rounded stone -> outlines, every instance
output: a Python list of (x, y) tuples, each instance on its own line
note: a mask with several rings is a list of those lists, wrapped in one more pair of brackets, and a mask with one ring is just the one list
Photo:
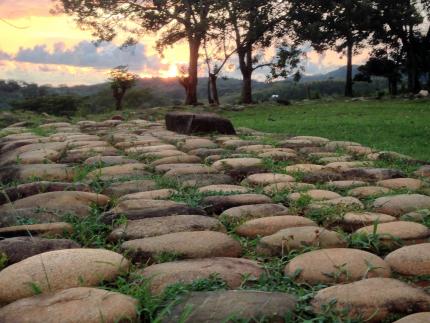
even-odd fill
[(160, 294), (170, 285), (178, 283), (187, 284), (199, 279), (204, 279), (217, 274), (231, 288), (237, 288), (241, 286), (244, 280), (245, 275), (252, 279), (257, 279), (265, 272), (256, 261), (245, 259), (236, 258), (218, 257), (220, 258), (198, 259), (185, 260), (152, 265), (139, 272), (145, 277), (150, 278), (150, 288), (152, 293)]
[(109, 198), (101, 194), (75, 191), (64, 191), (62, 192), (59, 191), (55, 192), (51, 192), (38, 194), (17, 200), (12, 203), (8, 203), (0, 206), (0, 213), (24, 208), (41, 209), (55, 210), (62, 213), (71, 212), (81, 216), (85, 216), (89, 214), (91, 204), (95, 203), (100, 206), (104, 206), (108, 204)]
[(201, 163), (201, 159), (200, 158), (196, 156), (186, 155), (181, 155), (179, 156), (175, 156), (162, 158), (155, 161), (151, 163), (151, 166), (154, 167), (161, 165), (167, 164), (182, 163)]
[(356, 198), (352, 197), (340, 197), (338, 198), (337, 198), (315, 202), (309, 205), (308, 208), (307, 212), (329, 208), (333, 208), (339, 211), (350, 210), (364, 209), (364, 206), (362, 202)]
[(363, 181), (349, 180), (341, 180), (337, 181), (331, 181), (327, 183), (330, 187), (333, 187), (339, 189), (348, 189), (354, 187), (366, 185), (367, 183)]
[(271, 184), (283, 182), (294, 182), (295, 180), (292, 176), (284, 174), (266, 173), (261, 173), (259, 174), (254, 174), (247, 177), (243, 182), (252, 186), (265, 186)]
[(236, 207), (230, 208), (223, 212), (221, 216), (227, 221), (231, 223), (238, 223), (245, 220), (259, 218), (265, 218), (263, 217), (282, 215), (288, 214), (288, 208), (280, 204), (258, 204), (256, 205), (244, 205)]
[(370, 161), (347, 161), (345, 162), (333, 162), (328, 164), (323, 167), (324, 170), (328, 170), (337, 172), (341, 172), (350, 169), (364, 167), (368, 167), (372, 165)]
[(168, 177), (172, 178), (183, 175), (192, 174), (210, 174), (217, 173), (217, 170), (214, 168), (209, 166), (196, 164), (192, 164), (185, 167), (177, 167), (168, 171), (164, 174), (164, 177)]
[(430, 208), (430, 196), (428, 196), (417, 194), (402, 194), (398, 195), (383, 197), (376, 199), (373, 204), (375, 211), (395, 216), (400, 216), (406, 213), (416, 211), (421, 209)]
[(228, 171), (233, 170), (254, 169), (263, 169), (264, 167), (262, 159), (256, 158), (231, 158), (227, 159), (223, 159), (216, 161), (213, 165), (214, 168), (220, 170), (224, 170)]
[(430, 275), (430, 243), (423, 243), (414, 245), (406, 246), (396, 250), (387, 255), (385, 259), (390, 265), (393, 270), (394, 271), (403, 275), (413, 276), (424, 275)]
[(372, 226), (376, 223), (380, 224), (385, 223), (397, 221), (396, 218), (386, 214), (369, 212), (347, 212), (343, 217), (338, 223), (343, 229), (349, 232), (352, 232), (360, 228), (372, 225)]
[(62, 222), (55, 222), (51, 223), (46, 223), (26, 225), (22, 225), (7, 227), (0, 228), (0, 238), (21, 237), (25, 236), (29, 236), (54, 237), (60, 237), (66, 235), (70, 235), (74, 230), (72, 225), (68, 223)]
[(135, 200), (125, 200), (121, 202), (114, 208), (107, 212), (103, 213), (102, 220), (106, 223), (111, 223), (120, 216), (124, 216), (130, 220), (138, 220), (146, 218), (162, 217), (167, 215), (188, 214), (206, 214), (202, 209), (190, 207), (184, 203), (180, 203), (168, 200), (157, 200), (137, 199)]
[(259, 236), (263, 236), (262, 237), (274, 234), (279, 231), (283, 229), (291, 228), (295, 227), (312, 226), (316, 227), (318, 225), (310, 219), (304, 217), (292, 215), (281, 215), (279, 216), (273, 216), (255, 219), (248, 221), (241, 225), (235, 230), (238, 235), (250, 238), (255, 238)]
[(181, 169), (189, 167), (201, 167), (205, 165), (193, 163), (173, 163), (171, 164), (163, 164), (156, 166), (155, 167), (155, 171), (159, 173), (166, 173), (173, 170), (177, 169)]
[(323, 190), (315, 190), (313, 189), (308, 191), (300, 193), (293, 193), (288, 195), (288, 199), (292, 201), (296, 201), (303, 197), (303, 196), (307, 196), (316, 201), (329, 200), (338, 198), (342, 197), (339, 194), (331, 191)]
[(277, 183), (266, 186), (263, 191), (265, 194), (272, 195), (289, 191), (300, 190), (304, 190), (304, 191), (315, 188), (315, 185), (306, 183), (290, 182), (284, 182), (280, 183)]
[(268, 204), (272, 202), (271, 198), (261, 194), (238, 194), (234, 195), (223, 195), (211, 196), (205, 197), (202, 201), (203, 205), (205, 205), (205, 210), (210, 214), (214, 213), (219, 214), (228, 209), (244, 205), (261, 204)]
[(323, 248), (339, 248), (346, 247), (347, 243), (339, 233), (319, 227), (305, 226), (307, 227), (298, 227), (285, 229), (281, 230), (274, 234), (269, 236), (263, 237), (260, 241), (257, 251), (258, 253), (271, 256), (278, 255), (287, 254), (292, 250), (299, 250), (309, 246), (313, 246)]
[(363, 187), (359, 187), (352, 189), (348, 192), (348, 195), (361, 199), (367, 198), (370, 197), (384, 195), (390, 193), (391, 191), (389, 188), (377, 186), (365, 186)]
[(96, 323), (103, 322), (107, 323), (122, 322), (137, 322), (137, 300), (121, 294), (100, 289), (84, 287), (79, 287), (62, 290), (55, 293), (44, 294), (22, 299), (8, 305), (0, 309), (0, 321), (4, 323), (28, 322), (41, 323), (74, 322)]
[(166, 253), (175, 255), (183, 259), (221, 257), (238, 257), (242, 254), (242, 249), (239, 242), (224, 233), (209, 231), (197, 231), (193, 232), (182, 232), (172, 233), (160, 236), (134, 240), (127, 241), (122, 244), (122, 249), (128, 251), (137, 261), (153, 260), (158, 256)]
[(110, 281), (116, 278), (119, 274), (128, 270), (129, 266), (129, 262), (120, 254), (110, 251), (102, 249), (68, 249), (62, 250), (52, 251), (33, 256), (10, 266), (4, 269), (0, 272), (0, 304), (7, 304), (19, 299), (32, 296), (35, 290), (45, 293), (80, 286), (96, 286), (103, 281)]
[(147, 179), (141, 180), (134, 180), (122, 182), (117, 182), (109, 185), (103, 190), (103, 194), (115, 198), (130, 194), (155, 190), (158, 187), (155, 181)]
[(315, 164), (294, 164), (296, 165), (288, 166), (285, 169), (285, 170), (290, 173), (310, 173), (319, 171), (323, 169), (323, 166)]
[(201, 187), (197, 190), (201, 193), (246, 193), (250, 190), (247, 188), (242, 186), (225, 184), (220, 184), (218, 185), (210, 185), (202, 187)]
[(164, 151), (176, 150), (176, 147), (172, 145), (164, 144), (160, 145), (150, 146), (143, 146), (133, 147), (125, 150), (125, 151), (127, 154), (134, 153), (148, 153)]
[[(395, 239), (399, 239), (406, 245), (419, 243), (426, 242), (430, 236), (430, 229), (422, 224), (413, 222), (403, 221), (398, 221), (394, 222), (378, 224), (376, 231), (376, 234), (380, 235), (381, 240), (385, 242), (390, 245), (398, 245)], [(357, 230), (355, 234), (363, 234), (368, 235), (373, 234), (374, 230), (374, 225), (370, 225)]]
[(420, 312), (422, 313), (417, 313), (406, 316), (399, 320), (397, 320), (394, 322), (392, 323), (426, 323), (430, 322), (430, 312)]
[(70, 249), (75, 249), (80, 247), (80, 245), (72, 240), (62, 239), (46, 239), (35, 237), (19, 237), (6, 239), (0, 241), (0, 255), (2, 254), (6, 256), (7, 264), (13, 264), (25, 259), (33, 256), (39, 254), (46, 252), (55, 250)]
[(278, 148), (276, 149), (264, 150), (264, 152), (259, 154), (258, 155), (259, 158), (269, 158), (276, 161), (283, 161), (296, 160), (297, 158), (297, 154), (289, 151), (283, 151), (286, 150), (291, 150), (287, 148)]
[(104, 165), (111, 166), (127, 164), (138, 163), (138, 161), (132, 159), (128, 159), (123, 156), (94, 156), (96, 157), (91, 157), (84, 161), (83, 164), (88, 165)]
[(332, 249), (324, 249), (312, 251), (302, 254), (292, 259), (286, 266), (284, 271), (286, 275), (291, 276), (298, 282), (314, 285), (319, 284), (335, 284), (351, 282), (367, 278), (380, 277), (390, 277), (391, 273), (390, 266), (381, 258), (371, 253), (362, 250), (343, 248), (334, 248)]
[(218, 220), (210, 217), (198, 215), (173, 215), (171, 216), (167, 216), (129, 221), (125, 224), (113, 230), (109, 236), (111, 240), (117, 241), (122, 239), (129, 240), (145, 238), (164, 235), (166, 234), (178, 232), (205, 231), (219, 231), (224, 232), (225, 228)]
[(274, 148), (273, 146), (269, 145), (251, 145), (247, 146), (243, 146), (236, 149), (237, 152), (246, 153), (257, 153), (262, 151), (266, 149), (270, 149)]
[[(242, 290), (231, 290), (229, 291), (197, 292), (192, 293), (179, 304), (172, 308), (170, 313), (163, 323), (180, 322), (183, 317), (187, 317), (187, 322), (199, 323), (216, 322), (225, 322), (241, 320), (247, 322), (255, 321), (260, 322), (266, 321), (271, 322), (283, 322), (285, 318), (292, 314), (296, 306), (296, 298), (286, 293)], [(190, 313), (189, 308), (195, 309)]]
[(342, 314), (347, 308), (350, 312), (346, 315), (350, 318), (359, 318), (368, 322), (380, 322), (387, 318), (390, 314), (408, 314), (412, 312), (416, 312), (428, 310), (430, 303), (430, 296), (423, 291), (398, 280), (390, 278), (370, 278), (348, 284), (329, 287), (319, 291), (312, 301), (312, 307), (316, 313), (323, 313), (329, 304), (334, 304), (330, 307)]
[(158, 200), (168, 199), (173, 195), (177, 193), (177, 191), (176, 190), (168, 189), (159, 189), (161, 190), (157, 190), (142, 192), (135, 193), (124, 195), (118, 199), (118, 203), (126, 200), (147, 199), (154, 200), (160, 199)]
[(415, 175), (425, 177), (430, 177), (430, 165), (423, 165), (425, 166), (421, 166), (415, 173)]
[(208, 139), (200, 138), (195, 138), (191, 139), (188, 139), (184, 141), (185, 142), (179, 144), (179, 148), (185, 151), (188, 151), (201, 148), (215, 148), (219, 147), (212, 141)]
[(148, 167), (144, 164), (138, 163), (133, 163), (131, 164), (126, 164), (107, 167), (102, 168), (92, 171), (86, 176), (90, 179), (96, 179), (107, 180), (122, 177), (140, 176), (148, 173), (144, 170)]
[(394, 179), (390, 179), (384, 180), (377, 182), (378, 185), (386, 188), (393, 189), (406, 189), (414, 191), (414, 190), (418, 190), (423, 186), (423, 182), (421, 180), (410, 178), (396, 178)]
[(319, 144), (328, 143), (329, 141), (329, 139), (323, 137), (313, 136), (296, 136), (289, 139), (294, 140), (305, 140), (310, 141), (314, 144)]

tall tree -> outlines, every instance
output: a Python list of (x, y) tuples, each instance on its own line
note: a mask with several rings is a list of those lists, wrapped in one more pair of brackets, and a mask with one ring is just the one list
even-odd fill
[(415, 93), (421, 89), (420, 81), (420, 77), (425, 70), (429, 60), (430, 36), (430, 26), (427, 21), (430, 17), (430, 0), (375, 0), (374, 5), (379, 15), (378, 20), (381, 26), (374, 35), (373, 42), (376, 46), (381, 44), (395, 50), (400, 48), (405, 58), (405, 65), (408, 78), (408, 92)]
[(136, 84), (138, 77), (136, 74), (129, 72), (127, 66), (118, 66), (110, 71), (109, 76), (110, 85), (112, 90), (113, 98), (114, 96), (116, 109), (118, 111), (122, 110), (122, 103), (125, 95), (128, 90), (132, 88)]
[(389, 92), (392, 96), (397, 95), (398, 84), (401, 79), (401, 66), (398, 59), (392, 59), (386, 51), (382, 50), (376, 50), (366, 63), (358, 68), (359, 73), (355, 76), (354, 80), (357, 81), (372, 82), (372, 76), (383, 77), (387, 78)]
[(277, 32), (282, 28), (284, 35), (288, 30), (285, 26), (285, 18), (288, 14), (289, 10), (289, 1), (265, 0), (242, 0), (238, 1), (220, 0), (217, 6), (221, 6), (224, 13), (223, 22), (231, 31), (230, 33), (233, 38), (239, 63), (239, 68), (243, 78), (242, 95), (242, 103), (248, 104), (253, 102), (252, 97), (252, 76), (255, 70), (264, 67), (272, 66), (273, 62), (265, 60), (265, 52), (274, 42), (277, 38)]
[(227, 34), (228, 32), (224, 25), (218, 25), (218, 27), (208, 33), (208, 37), (204, 41), (204, 45), (205, 61), (207, 66), (208, 78), (207, 92), (209, 104), (219, 105), (220, 104), (218, 92), (217, 81), (219, 76), (231, 57), (236, 52), (236, 48), (230, 43), (230, 38)]
[(59, 2), (55, 12), (62, 12), (74, 16), (79, 26), (92, 31), (98, 41), (111, 41), (121, 33), (129, 36), (123, 44), (128, 45), (133, 44), (148, 31), (160, 33), (157, 43), (157, 49), (161, 52), (167, 47), (182, 41), (186, 41), (189, 47), (188, 82), (186, 97), (186, 104), (197, 105), (198, 62), (201, 45), (210, 24), (210, 12), (215, 3), (210, 0), (95, 0), (88, 1), (78, 0), (53, 0)]
[(365, 46), (365, 42), (369, 37), (373, 31), (375, 22), (373, 18), (375, 13), (371, 0), (296, 0), (291, 11), (291, 20), (296, 32), (296, 40), (301, 42), (306, 41), (310, 41), (313, 47), (320, 52), (332, 49), (340, 53), (344, 53), (347, 58), (347, 67), (345, 91), (345, 96), (353, 97), (353, 56), (358, 53)]

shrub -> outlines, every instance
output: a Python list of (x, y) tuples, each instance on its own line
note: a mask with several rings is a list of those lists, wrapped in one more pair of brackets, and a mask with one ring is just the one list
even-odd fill
[(13, 102), (12, 104), (13, 108), (23, 110), (27, 110), (39, 113), (46, 113), (59, 116), (71, 116), (75, 114), (78, 109), (81, 99), (75, 96), (71, 95), (48, 95), (48, 96), (29, 98), (22, 100)]

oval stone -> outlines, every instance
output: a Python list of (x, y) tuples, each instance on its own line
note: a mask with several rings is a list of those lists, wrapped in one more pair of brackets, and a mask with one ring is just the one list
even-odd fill
[(96, 286), (103, 281), (110, 281), (116, 278), (119, 274), (128, 270), (129, 266), (129, 262), (120, 254), (110, 251), (102, 249), (67, 249), (63, 250), (52, 251), (33, 256), (3, 269), (0, 273), (0, 304), (6, 304), (22, 298), (33, 296), (36, 291), (44, 293), (80, 286)]
[(54, 293), (44, 294), (22, 299), (8, 305), (0, 309), (0, 322), (5, 323), (28, 322), (54, 323), (61, 322), (69, 322), (96, 323), (103, 322), (107, 323), (124, 322), (137, 322), (137, 300), (122, 294), (100, 289), (84, 287), (77, 287), (64, 290)]
[(361, 199), (374, 196), (378, 196), (390, 193), (391, 191), (389, 188), (377, 186), (367, 186), (363, 187), (358, 187), (353, 189), (348, 192), (348, 195)]
[(219, 170), (235, 170), (260, 169), (264, 168), (263, 162), (262, 159), (256, 158), (230, 158), (228, 159), (222, 159), (218, 161), (216, 161), (213, 165), (213, 167)]
[(62, 239), (46, 239), (34, 237), (19, 237), (15, 238), (5, 239), (0, 241), (0, 255), (3, 254), (6, 256), (8, 264), (13, 264), (30, 257), (38, 254), (46, 252), (55, 250), (68, 249), (75, 249), (80, 247), (80, 245), (72, 240)]
[(197, 215), (175, 215), (171, 216), (166, 216), (130, 221), (112, 231), (109, 237), (112, 240), (117, 241), (121, 239), (127, 240), (131, 240), (152, 237), (171, 233), (180, 232), (203, 231), (218, 231), (225, 232), (225, 227), (217, 219), (205, 216)]
[(221, 216), (227, 221), (231, 223), (238, 223), (244, 220), (267, 217), (272, 216), (283, 215), (288, 214), (288, 208), (280, 204), (257, 204), (253, 205), (244, 205), (237, 207), (230, 208), (223, 212)]
[(422, 313), (417, 313), (409, 315), (401, 319), (394, 322), (392, 323), (426, 323), (430, 322), (430, 312), (420, 312)]
[(266, 255), (277, 255), (286, 254), (293, 250), (299, 250), (309, 246), (313, 246), (323, 248), (337, 248), (346, 247), (347, 243), (339, 233), (318, 227), (307, 226), (305, 227), (299, 227), (284, 229), (272, 235), (264, 237), (260, 240), (257, 250), (258, 253)]
[(235, 230), (238, 235), (250, 238), (255, 238), (258, 236), (266, 236), (271, 235), (283, 229), (295, 227), (310, 226), (316, 227), (318, 225), (313, 221), (305, 217), (290, 215), (283, 215), (279, 216), (273, 216), (255, 219), (248, 221), (241, 225)]
[(108, 204), (109, 200), (107, 196), (100, 194), (76, 191), (64, 191), (62, 192), (59, 191), (55, 192), (50, 192), (33, 195), (16, 201), (12, 203), (8, 203), (0, 206), (0, 213), (18, 209), (26, 208), (41, 209), (55, 210), (61, 213), (72, 212), (80, 216), (87, 216), (90, 212), (90, 206), (94, 203), (100, 206), (104, 206)]
[(390, 266), (381, 258), (371, 253), (362, 250), (343, 248), (335, 248), (331, 249), (326, 249), (311, 251), (300, 255), (291, 260), (284, 269), (285, 274), (293, 277), (296, 281), (313, 285), (320, 284), (335, 284), (351, 282), (367, 278), (380, 277), (390, 277), (391, 273)]
[(295, 180), (292, 176), (284, 174), (266, 173), (261, 173), (259, 174), (254, 174), (249, 176), (245, 179), (243, 183), (248, 184), (252, 186), (265, 186), (271, 184), (283, 182), (294, 182)]
[(398, 195), (383, 197), (379, 198), (374, 201), (373, 206), (376, 211), (379, 212), (395, 216), (400, 216), (406, 213), (419, 210), (421, 209), (430, 208), (430, 196), (428, 196), (417, 194), (402, 194)]
[[(394, 247), (399, 245), (396, 241), (396, 239), (400, 239), (402, 243), (407, 244), (405, 245), (427, 242), (427, 240), (430, 236), (430, 229), (423, 225), (419, 223), (404, 221), (395, 221), (397, 222), (392, 222), (380, 224), (377, 227), (376, 234), (380, 235), (381, 240), (389, 245)], [(364, 227), (356, 231), (357, 234), (363, 234), (368, 235), (373, 234), (374, 230), (374, 226), (372, 225), (370, 226)]]
[(342, 227), (345, 231), (351, 232), (355, 231), (360, 228), (372, 225), (376, 223), (380, 224), (385, 223), (397, 221), (396, 218), (386, 214), (369, 212), (347, 212), (343, 217), (337, 224)]
[(313, 200), (317, 201), (328, 200), (339, 198), (342, 196), (340, 194), (331, 191), (323, 190), (310, 190), (305, 192), (299, 193), (293, 193), (288, 195), (288, 199), (292, 201), (295, 201), (299, 200), (302, 196), (308, 196)]
[(246, 193), (250, 190), (248, 188), (237, 185), (221, 184), (217, 185), (210, 185), (202, 187), (201, 187), (197, 190), (201, 193)]
[(208, 278), (214, 275), (218, 275), (231, 288), (236, 288), (240, 287), (244, 280), (245, 275), (253, 279), (258, 279), (264, 272), (257, 262), (252, 260), (235, 258), (219, 257), (220, 258), (199, 259), (195, 259), (157, 264), (148, 267), (140, 272), (144, 277), (150, 278), (150, 286), (151, 292), (158, 294), (164, 291), (168, 286), (176, 283), (189, 284), (196, 280)]
[(409, 178), (396, 178), (394, 179), (390, 179), (384, 180), (377, 182), (378, 185), (386, 188), (393, 189), (401, 189), (416, 190), (420, 189), (423, 185), (423, 181), (417, 179)]
[[(162, 323), (180, 322), (184, 316), (187, 318), (186, 322), (198, 323), (239, 321), (252, 322), (261, 322), (265, 321), (272, 322), (283, 322), (285, 318), (295, 309), (296, 303), (296, 299), (289, 294), (278, 292), (248, 291), (246, 290), (233, 290), (229, 291), (199, 292), (191, 293), (184, 301), (173, 308), (170, 314)], [(195, 309), (190, 313), (189, 308)]]
[(426, 275), (430, 275), (430, 243), (424, 243), (420, 244), (406, 246), (401, 248), (388, 254), (385, 259), (390, 265), (395, 272), (405, 275), (411, 276)]
[(430, 303), (430, 296), (423, 291), (398, 280), (389, 278), (371, 278), (344, 285), (340, 285), (329, 287), (319, 291), (314, 298), (312, 302), (312, 307), (316, 313), (323, 313), (330, 304), (334, 304), (330, 307), (342, 314), (346, 309), (349, 309), (348, 318), (359, 318), (367, 322), (380, 322), (387, 318), (390, 314), (408, 314), (412, 312), (424, 311), (429, 309)]
[(155, 237), (146, 238), (127, 241), (122, 244), (122, 249), (128, 251), (137, 261), (148, 260), (154, 260), (156, 257), (166, 253), (171, 254), (183, 259), (220, 257), (238, 257), (242, 254), (242, 249), (239, 242), (235, 240), (225, 233), (209, 231), (197, 231), (193, 232), (182, 232), (172, 233)]

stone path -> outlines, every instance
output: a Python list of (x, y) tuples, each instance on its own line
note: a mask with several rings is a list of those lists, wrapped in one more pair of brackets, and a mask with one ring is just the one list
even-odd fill
[(102, 122), (91, 121), (47, 123), (39, 127), (51, 135), (38, 136), (20, 122), (0, 131), (0, 322), (152, 322), (232, 322), (237, 319), (274, 322), (330, 321), (334, 316), (343, 321), (349, 318), (371, 322), (428, 322), (430, 309), (430, 166), (393, 152), (379, 152), (355, 142), (337, 141), (311, 136), (281, 138), (247, 129), (238, 129), (237, 134), (194, 136), (167, 131), (164, 122), (107, 120)]

